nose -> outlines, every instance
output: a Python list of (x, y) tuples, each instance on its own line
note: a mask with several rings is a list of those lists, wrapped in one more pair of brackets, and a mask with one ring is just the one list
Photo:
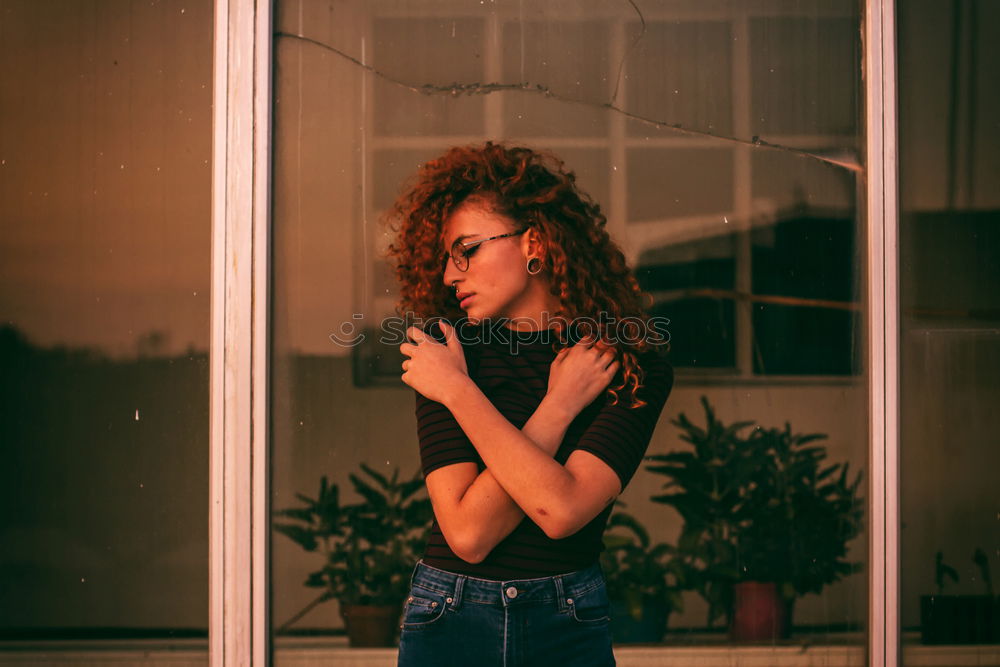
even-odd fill
[(455, 265), (453, 260), (450, 257), (445, 260), (445, 266), (443, 276), (443, 281), (446, 286), (451, 287), (462, 274)]

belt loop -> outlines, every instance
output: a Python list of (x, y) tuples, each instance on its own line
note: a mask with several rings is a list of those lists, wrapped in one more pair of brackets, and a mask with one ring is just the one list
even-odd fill
[(458, 610), (461, 604), (464, 586), (464, 585), (468, 577), (460, 575), (456, 578), (454, 590), (450, 604), (450, 607), (454, 610)]
[(566, 598), (563, 583), (563, 575), (558, 575), (552, 578), (555, 586), (557, 602), (557, 607), (560, 612), (565, 612), (567, 608)]

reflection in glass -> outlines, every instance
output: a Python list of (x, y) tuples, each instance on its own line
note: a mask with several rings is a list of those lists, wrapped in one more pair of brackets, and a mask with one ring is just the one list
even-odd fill
[[(0, 62), (5, 63), (0, 95), (0, 451), (0, 639), (202, 638), (184, 649), (204, 662), (208, 621), (208, 467), (212, 3), (98, 3), (14, 1), (0, 7)], [(94, 649), (83, 642), (65, 660), (111, 660), (104, 644), (102, 658), (80, 656)], [(150, 657), (179, 648), (172, 640), (169, 646), (147, 645)]]
[(1000, 465), (998, 401), (1000, 397), (1000, 202), (995, 185), (1000, 174), (997, 154), (1000, 101), (994, 82), (1000, 74), (1000, 9), (993, 3), (948, 2), (904, 3), (899, 6), (900, 193), (901, 427), (901, 624), (904, 664), (919, 664), (924, 654), (963, 654), (983, 665), (1000, 663), (1000, 599), (996, 583), (1000, 567), (996, 472)]
[[(388, 1), (325, 3), (286, 0), (277, 3), (274, 230), (274, 507), (293, 507), (298, 493), (314, 494), (322, 474), (338, 485), (344, 504), (359, 500), (349, 477), (365, 464), (384, 474), (412, 475), (419, 467), (412, 392), (399, 381), (401, 355), (383, 335), (385, 318), (394, 314), (397, 287), (381, 256), (393, 235), (378, 220), (416, 166), (452, 145), (497, 138), (552, 150), (566, 161), (608, 216), (608, 224), (653, 300), (650, 311), (667, 318), (678, 382), (648, 453), (684, 451), (675, 419), (683, 412), (695, 423), (704, 424), (703, 395), (722, 422), (754, 421), (766, 431), (791, 422), (794, 433), (827, 435), (818, 445), (830, 464), (850, 463), (851, 475), (866, 468), (868, 404), (862, 359), (863, 229), (860, 105), (860, 15), (852, 3), (603, 3), (437, 3), (420, 6)], [(330, 647), (346, 644), (338, 604), (318, 586), (303, 585), (324, 561), (283, 535), (273, 537), (273, 613), (278, 661), (296, 633), (327, 633)], [(836, 582), (795, 598), (791, 637), (861, 646), (867, 594), (863, 575), (844, 571)], [(662, 492), (663, 478), (641, 469), (623, 497), (628, 511), (649, 531), (651, 542), (677, 545), (686, 521), (679, 512), (650, 500)], [(726, 643), (725, 613), (709, 626), (707, 594), (692, 576), (666, 623), (665, 643)], [(864, 568), (864, 534), (844, 542), (841, 557)], [(732, 562), (730, 580), (741, 576)]]

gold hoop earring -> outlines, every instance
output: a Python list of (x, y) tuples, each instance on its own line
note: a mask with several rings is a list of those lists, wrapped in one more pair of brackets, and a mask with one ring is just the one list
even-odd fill
[(530, 275), (536, 275), (540, 273), (542, 268), (542, 263), (540, 259), (536, 257), (533, 257), (528, 260), (526, 267), (527, 273)]

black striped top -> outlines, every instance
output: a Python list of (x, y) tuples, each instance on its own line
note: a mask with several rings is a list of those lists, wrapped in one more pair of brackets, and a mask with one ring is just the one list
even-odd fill
[[(637, 409), (612, 404), (604, 392), (571, 423), (556, 455), (556, 460), (564, 464), (573, 450), (583, 449), (599, 457), (617, 473), (624, 489), (639, 466), (673, 384), (673, 369), (660, 354), (650, 353), (638, 359), (645, 376), (637, 395), (648, 404)], [(528, 517), (481, 562), (474, 564), (463, 561), (450, 549), (436, 520), (433, 524), (423, 559), (426, 564), (448, 571), (491, 579), (513, 579), (543, 577), (582, 569), (594, 563), (603, 548), (602, 537), (613, 503), (574, 535), (553, 541)], [(504, 417), (520, 430), (546, 394), (550, 364), (556, 355), (547, 339), (549, 332), (518, 333), (514, 342), (481, 335), (467, 335), (480, 329), (469, 327), (461, 335), (470, 377)], [(476, 462), (481, 472), (486, 466), (448, 409), (443, 405), (416, 393), (416, 411), (423, 475), (441, 467), (462, 462)]]

